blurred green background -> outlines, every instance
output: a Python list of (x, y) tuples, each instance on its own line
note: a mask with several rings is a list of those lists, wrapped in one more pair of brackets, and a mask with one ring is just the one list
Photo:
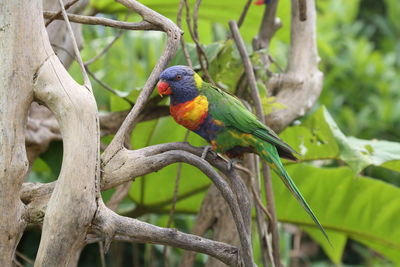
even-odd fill
[[(279, 222), (294, 224), (304, 231), (301, 243), (306, 252), (297, 259), (293, 258), (293, 233), (280, 226), (282, 263), (286, 266), (384, 266), (400, 266), (400, 103), (400, 6), (396, 0), (375, 1), (371, 0), (317, 0), (317, 39), (321, 61), (320, 68), (324, 75), (324, 88), (318, 102), (309, 113), (283, 132), (280, 136), (302, 154), (300, 163), (287, 163), (288, 170), (329, 234), (334, 246), (327, 244), (307, 215), (278, 180), (274, 179), (274, 188)], [(165, 36), (158, 32), (136, 32), (126, 31), (104, 56), (88, 67), (97, 77), (117, 90), (117, 94), (111, 93), (92, 80), (99, 109), (103, 112), (127, 110), (132, 106), (123, 97), (134, 102), (164, 47)], [(228, 20), (238, 18), (246, 1), (204, 0), (200, 8), (199, 17), (200, 42), (204, 45), (210, 62), (210, 73), (215, 80), (233, 92), (243, 69), (234, 44), (228, 40)], [(118, 210), (123, 215), (135, 217), (160, 226), (166, 226), (173, 196), (177, 163), (157, 172), (136, 180)], [(198, 169), (183, 164), (173, 228), (190, 233), (197, 212), (210, 182)], [(163, 266), (163, 246), (115, 242), (106, 257), (107, 266)], [(140, 123), (132, 133), (131, 144), (133, 148), (168, 142), (183, 141), (186, 131), (169, 117)], [(284, 70), (286, 65), (290, 39), (290, 2), (286, 0), (279, 3), (278, 16), (284, 25), (274, 37), (270, 49), (270, 54)], [(29, 181), (50, 182), (57, 176), (61, 165), (62, 142), (55, 142), (35, 163)], [(85, 42), (82, 57), (86, 61), (99, 53), (115, 36), (119, 30), (97, 26), (84, 26), (83, 30)], [(110, 0), (91, 1), (87, 13), (122, 20), (126, 18), (126, 9)], [(252, 5), (241, 31), (251, 53), (251, 40), (257, 34), (264, 7)], [(34, 259), (40, 236), (39, 227), (29, 227), (17, 249), (22, 253)], [(146, 0), (142, 3), (175, 21), (179, 0)], [(93, 243), (84, 249), (79, 266), (101, 266), (98, 245)], [(189, 34), (184, 33), (195, 67), (199, 65), (194, 46)], [(178, 264), (182, 250), (173, 249), (169, 258), (170, 267)], [(80, 68), (75, 64), (68, 70), (77, 80), (81, 80)], [(188, 141), (197, 146), (206, 144), (191, 132)], [(254, 249), (257, 262), (261, 264), (257, 237), (254, 233)], [(181, 50), (171, 64), (186, 64)], [(195, 266), (203, 266), (208, 257), (198, 254)], [(271, 111), (271, 101), (265, 98), (265, 111)], [(103, 193), (106, 202), (112, 194), (113, 189)], [(129, 13), (128, 20), (133, 22), (139, 17)], [(253, 53), (252, 58), (257, 68), (258, 53)], [(107, 144), (113, 136), (107, 136), (102, 141)], [(164, 99), (158, 105), (168, 105), (168, 100)], [(275, 102), (272, 107), (282, 108)], [(261, 93), (265, 96), (264, 88), (260, 87)], [(274, 71), (279, 72), (279, 68), (272, 66)], [(159, 97), (155, 92), (152, 97)]]

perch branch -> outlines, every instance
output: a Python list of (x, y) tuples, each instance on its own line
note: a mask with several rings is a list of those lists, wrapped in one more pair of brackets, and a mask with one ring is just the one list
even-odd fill
[[(250, 265), (252, 263), (250, 241), (246, 233), (247, 226), (244, 225), (240, 208), (234, 195), (228, 185), (208, 163), (200, 158), (204, 149), (193, 147), (185, 143), (170, 143), (168, 144), (158, 145), (133, 151), (124, 149), (120, 150), (103, 168), (103, 172), (101, 186), (102, 190), (117, 186), (135, 178), (160, 169), (170, 164), (177, 162), (185, 162), (196, 166), (212, 179), (219, 189), (229, 205), (236, 222), (242, 245), (243, 255), (245, 262)], [(36, 206), (35, 199), (46, 199), (51, 193), (56, 182), (47, 184), (37, 185), (28, 183), (24, 185), (21, 198), (28, 206)], [(208, 161), (213, 162), (213, 165), (226, 173), (228, 172), (228, 167), (225, 161), (219, 157), (215, 158), (210, 152), (206, 157)], [(34, 207), (30, 207), (31, 215), (40, 214), (34, 211)]]

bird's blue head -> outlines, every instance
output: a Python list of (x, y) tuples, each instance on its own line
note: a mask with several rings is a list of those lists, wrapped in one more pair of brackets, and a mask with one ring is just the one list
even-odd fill
[(162, 72), (160, 76), (160, 80), (157, 85), (160, 96), (167, 95), (171, 95), (171, 103), (176, 104), (185, 102), (191, 100), (199, 95), (198, 88), (201, 88), (203, 82), (200, 76), (196, 73), (189, 67), (185, 66), (177, 65), (168, 68)]

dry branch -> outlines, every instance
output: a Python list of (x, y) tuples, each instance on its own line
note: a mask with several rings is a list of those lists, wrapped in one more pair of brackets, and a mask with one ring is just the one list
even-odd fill
[[(101, 190), (105, 190), (127, 182), (148, 173), (156, 171), (170, 164), (177, 162), (184, 162), (193, 164), (201, 169), (206, 175), (212, 179), (219, 189), (229, 205), (234, 216), (243, 245), (243, 253), (251, 254), (250, 240), (247, 234), (249, 231), (242, 218), (242, 212), (236, 199), (229, 186), (207, 162), (200, 158), (203, 149), (193, 147), (185, 143), (170, 143), (168, 144), (158, 145), (133, 151), (124, 149), (121, 150), (103, 167), (102, 174)], [(25, 183), (22, 192), (21, 199), (28, 205), (29, 215), (29, 221), (33, 223), (40, 223), (45, 212), (45, 204), (54, 187), (59, 182), (55, 182), (48, 184), (39, 184)], [(226, 162), (220, 158), (215, 158), (209, 153), (206, 158), (223, 172), (228, 173), (228, 168)], [(251, 266), (252, 259), (246, 259), (245, 262), (248, 266)], [(100, 206), (99, 212), (106, 210)], [(109, 234), (107, 239), (111, 239), (113, 234)], [(248, 210), (246, 214), (250, 214)], [(113, 229), (117, 232), (119, 230)]]
[(307, 21), (301, 21), (299, 17), (299, 0), (292, 0), (291, 17), (292, 15), (291, 26), (291, 44), (288, 65), (286, 72), (282, 74), (274, 74), (268, 82), (268, 90), (278, 92), (276, 95), (276, 101), (285, 105), (286, 107), (267, 116), (266, 120), (268, 124), (275, 131), (280, 132), (295, 119), (304, 115), (314, 104), (317, 100), (322, 89), (323, 77), (323, 73), (318, 70), (318, 64), (320, 60), (317, 50), (316, 41), (316, 13), (314, 0), (306, 0), (307, 10)]
[(107, 209), (101, 209), (94, 223), (94, 227), (98, 229), (103, 233), (110, 231), (110, 235), (118, 235), (124, 237), (125, 242), (126, 241), (130, 240), (141, 243), (150, 243), (167, 245), (207, 254), (218, 259), (231, 266), (239, 266), (240, 260), (239, 251), (234, 247), (220, 242), (214, 241), (197, 236), (183, 233), (174, 229), (158, 227), (135, 219), (121, 216)]
[[(148, 30), (161, 31), (162, 29), (161, 27), (146, 21), (143, 21), (136, 23), (119, 21), (106, 18), (97, 17), (91, 16), (87, 16), (72, 14), (67, 14), (68, 18), (72, 22), (83, 24), (94, 25), (99, 25), (116, 28), (120, 29), (131, 30)], [(46, 18), (50, 18), (56, 14), (56, 12), (44, 11), (42, 15)], [(55, 18), (58, 20), (63, 20), (63, 18), (59, 16)]]
[[(241, 36), (237, 25), (235, 21), (230, 21), (229, 23), (232, 33), (234, 39), (242, 59), (245, 68), (245, 72), (250, 85), (252, 98), (255, 105), (256, 112), (257, 116), (261, 122), (265, 123), (264, 114), (260, 97), (252, 64), (245, 48), (244, 42)], [(272, 253), (273, 257), (272, 261), (274, 266), (280, 266), (279, 239), (277, 221), (274, 202), (274, 197), (272, 188), (272, 184), (269, 173), (269, 169), (266, 163), (263, 160), (262, 165), (263, 170), (264, 184), (266, 189), (266, 193), (268, 213), (270, 214), (270, 230), (272, 234)], [(254, 192), (258, 194), (258, 191)], [(255, 159), (258, 160), (257, 156)], [(254, 165), (258, 165), (257, 163)]]
[(138, 121), (138, 117), (144, 108), (147, 101), (152, 92), (161, 72), (162, 72), (167, 65), (169, 61), (175, 54), (178, 48), (182, 32), (172, 21), (136, 1), (130, 0), (118, 0), (118, 2), (141, 15), (144, 21), (150, 22), (150, 23), (163, 29), (167, 34), (167, 43), (164, 51), (145, 84), (134, 106), (116, 134), (110, 145), (103, 155), (102, 160), (106, 162), (112, 158), (118, 150), (122, 149), (126, 134), (131, 131), (134, 126)]

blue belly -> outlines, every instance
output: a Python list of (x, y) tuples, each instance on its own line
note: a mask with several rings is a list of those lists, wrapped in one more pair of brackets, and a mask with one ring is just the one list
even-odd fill
[(216, 124), (210, 114), (208, 114), (206, 118), (202, 124), (200, 125), (199, 129), (193, 131), (209, 142), (211, 142), (211, 140), (214, 140), (219, 131), (223, 129), (223, 126), (220, 126)]

